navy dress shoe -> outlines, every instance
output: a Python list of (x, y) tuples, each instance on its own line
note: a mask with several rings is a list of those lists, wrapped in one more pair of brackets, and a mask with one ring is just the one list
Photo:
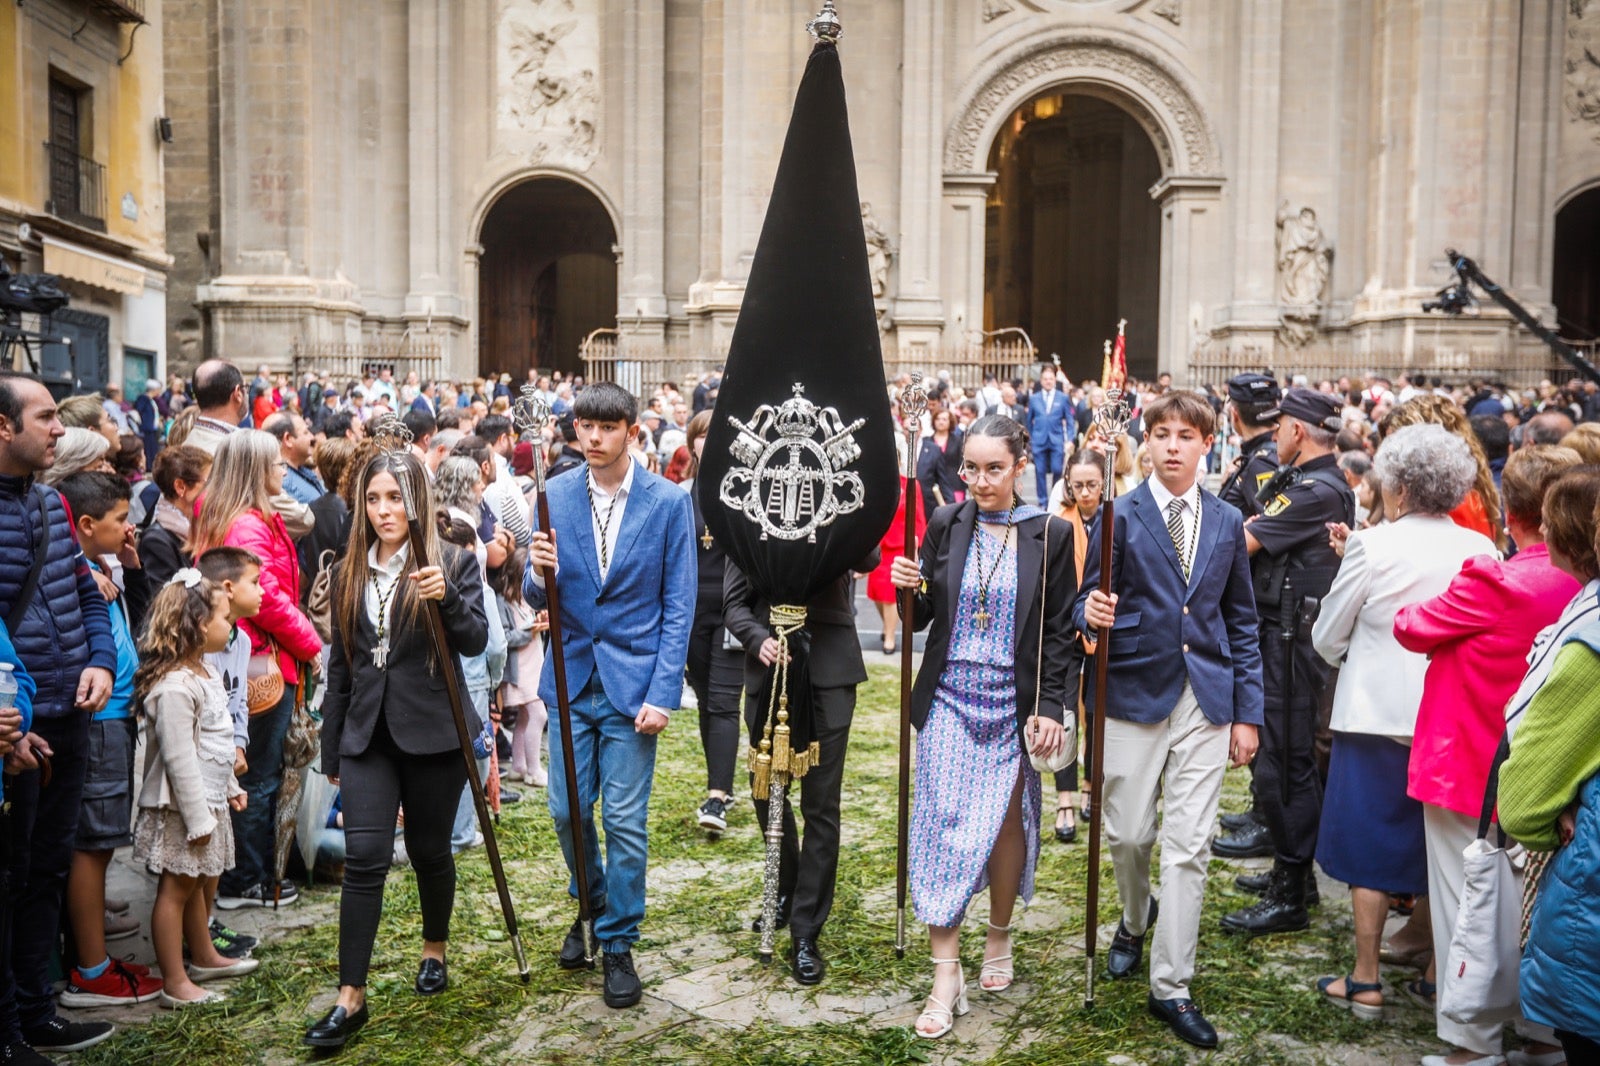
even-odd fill
[(1218, 1037), (1214, 1028), (1204, 1017), (1192, 1000), (1185, 998), (1158, 1000), (1152, 994), (1147, 1001), (1149, 1013), (1169, 1026), (1178, 1037), (1194, 1046), (1206, 1049), (1212, 1049), (1218, 1046)]
[(1108, 974), (1114, 979), (1126, 978), (1136, 971), (1142, 960), (1142, 952), (1145, 936), (1156, 921), (1158, 913), (1158, 905), (1156, 899), (1150, 899), (1149, 916), (1145, 932), (1136, 936), (1128, 932), (1124, 923), (1119, 918), (1119, 925), (1108, 952), (1107, 962)]
[(448, 988), (448, 976), (446, 964), (443, 960), (425, 957), (421, 961), (415, 984), (415, 990), (419, 995), (428, 996), (439, 994)]
[(826, 964), (818, 948), (814, 938), (794, 937), (793, 942), (792, 975), (799, 984), (808, 986), (817, 985), (822, 981), (826, 971)]
[(348, 1013), (345, 1008), (336, 1005), (321, 1019), (309, 1028), (303, 1038), (303, 1043), (314, 1048), (333, 1049), (342, 1048), (365, 1024), (368, 1018), (368, 1006), (364, 1005), (353, 1013)]

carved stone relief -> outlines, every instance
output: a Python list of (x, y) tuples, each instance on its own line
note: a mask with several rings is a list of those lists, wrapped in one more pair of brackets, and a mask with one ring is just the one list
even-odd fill
[(1180, 25), (1182, 20), (1182, 0), (1159, 0), (1152, 10), (1155, 15), (1166, 19), (1174, 25)]
[(1600, 5), (1593, 4), (1591, 0), (1569, 0), (1564, 56), (1565, 103), (1572, 120), (1595, 125), (1594, 138), (1600, 144), (1600, 12)]
[(1006, 0), (984, 0), (982, 8), (982, 17), (985, 22), (990, 22), (1012, 12), (1015, 8)]
[(1313, 338), (1321, 315), (1330, 272), (1332, 252), (1313, 209), (1306, 205), (1294, 212), (1286, 199), (1278, 210), (1276, 239), (1278, 295), (1283, 340), (1292, 347), (1302, 347)]
[(531, 164), (561, 166), (582, 172), (589, 169), (598, 153), (597, 128), (599, 117), (599, 27), (596, 6), (569, 0), (503, 0), (497, 27), (497, 127), (502, 145)]
[(886, 295), (888, 284), (887, 280), (889, 267), (894, 255), (891, 240), (873, 216), (870, 203), (864, 201), (859, 204), (867, 248), (872, 289), (874, 298), (881, 298)]

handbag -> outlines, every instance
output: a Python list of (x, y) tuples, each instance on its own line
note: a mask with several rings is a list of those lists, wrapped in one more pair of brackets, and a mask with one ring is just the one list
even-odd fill
[(307, 595), (306, 612), (324, 645), (330, 644), (332, 640), (332, 584), (332, 566), (335, 550), (330, 548), (322, 550), (317, 559), (317, 570)]
[(249, 659), (246, 677), (248, 714), (252, 717), (269, 712), (281, 702), (285, 691), (285, 679), (278, 660), (278, 650), (276, 644), (269, 638), (266, 643), (266, 650), (261, 653), (252, 653)]
[(1509, 739), (1503, 737), (1492, 764), (1476, 837), (1463, 851), (1464, 879), (1459, 910), (1442, 966), (1438, 970), (1437, 1009), (1442, 1016), (1462, 1024), (1509, 1023), (1520, 1016), (1519, 977), (1520, 958), (1521, 860), (1526, 853), (1519, 845), (1507, 850), (1505, 832), (1496, 826), (1497, 842), (1488, 839), (1497, 799), (1499, 771), (1509, 752)]
[(304, 700), (305, 685), (303, 680), (297, 686), (295, 703), (284, 744), (283, 766), (287, 770), (298, 770), (311, 765), (320, 750), (320, 722), (313, 717)]
[(1077, 730), (1076, 715), (1063, 715), (1064, 738), (1062, 743), (1054, 755), (1048, 758), (1035, 754), (1032, 748), (1032, 738), (1037, 720), (1042, 684), (1042, 653), (1048, 592), (1049, 546), (1049, 531), (1051, 519), (1047, 513), (1045, 519), (1043, 563), (1040, 600), (1040, 626), (1036, 662), (1035, 685), (1035, 707), (1025, 730), (1030, 764), (1040, 773), (1059, 773), (1074, 763), (1077, 757)]

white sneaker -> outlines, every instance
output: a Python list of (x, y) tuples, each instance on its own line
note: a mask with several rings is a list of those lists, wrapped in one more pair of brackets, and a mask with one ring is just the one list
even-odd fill
[(1506, 1066), (1507, 1060), (1505, 1056), (1498, 1054), (1490, 1054), (1477, 1057), (1460, 1064), (1452, 1064), (1448, 1062), (1448, 1055), (1432, 1055), (1424, 1056), (1421, 1061), (1421, 1066)]

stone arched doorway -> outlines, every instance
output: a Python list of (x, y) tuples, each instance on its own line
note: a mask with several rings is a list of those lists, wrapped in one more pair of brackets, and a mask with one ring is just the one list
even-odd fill
[(1600, 245), (1600, 185), (1596, 185), (1569, 199), (1557, 213), (1555, 226), (1552, 295), (1558, 313), (1559, 331), (1565, 337), (1584, 340), (1600, 337), (1600, 263), (1594, 251)]
[[(1120, 31), (1050, 27), (1018, 38), (980, 62), (958, 96), (943, 148), (946, 329), (959, 335), (1008, 325), (987, 301), (990, 252), (997, 235), (991, 231), (989, 203), (1002, 176), (996, 151), (1025, 110), (1041, 100), (1057, 101), (1085, 120), (1103, 121), (1130, 155), (1128, 173), (1119, 181), (1131, 186), (1133, 173), (1154, 178), (1143, 190), (1156, 212), (1158, 234), (1149, 250), (1141, 246), (1132, 257), (1136, 265), (1124, 294), (1119, 283), (1114, 301), (1122, 310), (1096, 309), (1085, 328), (1096, 341), (1114, 332), (1118, 317), (1128, 317), (1130, 371), (1171, 370), (1183, 381), (1189, 356), (1206, 327), (1206, 308), (1224, 301), (1222, 273), (1202, 267), (1220, 237), (1223, 164), (1216, 134), (1199, 101), (1200, 94), (1180, 62), (1154, 42)], [(1121, 247), (1083, 250), (1103, 270), (1120, 271)], [(1097, 346), (1089, 352), (1061, 352), (1064, 364), (1091, 365), (1098, 377), (1101, 356)], [(1145, 274), (1154, 259), (1154, 307), (1151, 311)], [(1084, 340), (1067, 331), (1062, 342), (1082, 346)], [(1145, 233), (1146, 214), (1129, 231)]]
[(478, 344), (479, 373), (508, 372), (520, 383), (529, 368), (582, 372), (578, 348), (584, 336), (596, 328), (615, 326), (617, 301), (616, 231), (610, 213), (592, 192), (575, 182), (555, 177), (534, 177), (509, 188), (490, 207), (480, 228)]
[(1058, 355), (1069, 379), (1099, 378), (1103, 364), (1103, 340), (1113, 335), (1118, 318), (1126, 318), (1130, 373), (1148, 379), (1156, 374), (1159, 331), (1160, 212), (1149, 193), (1162, 174), (1154, 143), (1130, 112), (1092, 96), (1052, 90), (1024, 102), (1005, 122), (991, 149), (987, 169), (997, 176), (986, 203), (985, 330), (1018, 325), (1027, 331), (1043, 356)]

